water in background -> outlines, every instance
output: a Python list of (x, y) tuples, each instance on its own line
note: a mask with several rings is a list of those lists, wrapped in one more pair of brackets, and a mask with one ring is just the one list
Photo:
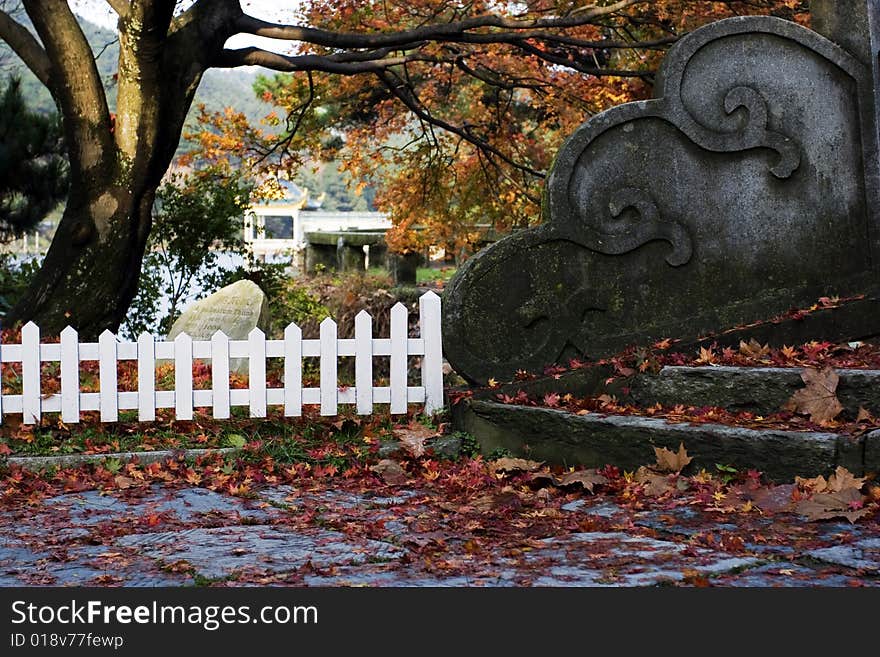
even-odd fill
[[(244, 257), (237, 253), (222, 251), (217, 253), (217, 264), (223, 271), (232, 271), (247, 264)], [(194, 281), (191, 287), (189, 296), (181, 303), (181, 308), (185, 310), (194, 301), (208, 295), (217, 290), (205, 290), (198, 285), (198, 281)], [(41, 261), (44, 256), (31, 254), (16, 254), (9, 260), (10, 264), (17, 266), (30, 261), (36, 260)], [(158, 309), (158, 317), (164, 317), (170, 309), (170, 300), (168, 296), (163, 294), (159, 300)], [(272, 263), (281, 263), (290, 262), (290, 257), (282, 254), (274, 254), (266, 257), (266, 261)], [(170, 281), (167, 271), (163, 269), (163, 290)]]
[[(237, 253), (222, 251), (218, 251), (216, 263), (219, 268), (224, 271), (233, 271), (246, 265), (246, 259)], [(189, 296), (181, 303), (181, 310), (184, 310), (194, 301), (216, 291), (203, 289), (198, 285), (198, 281), (194, 281), (191, 286)], [(282, 254), (272, 254), (266, 256), (265, 261), (269, 263), (290, 263), (290, 256)], [(164, 295), (159, 300), (159, 316), (162, 317), (166, 315), (170, 307), (170, 299)], [(170, 282), (167, 271), (163, 270), (163, 287)], [(293, 275), (292, 268), (289, 275)]]

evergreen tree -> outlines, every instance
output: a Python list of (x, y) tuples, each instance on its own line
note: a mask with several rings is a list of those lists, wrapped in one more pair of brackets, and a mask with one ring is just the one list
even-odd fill
[(19, 78), (10, 79), (0, 93), (0, 240), (7, 240), (35, 226), (54, 207), (67, 196), (68, 169), (60, 123), (55, 115), (47, 116), (29, 111), (22, 97)]

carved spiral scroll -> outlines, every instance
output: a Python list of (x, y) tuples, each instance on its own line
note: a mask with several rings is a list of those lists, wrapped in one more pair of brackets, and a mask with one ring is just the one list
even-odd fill
[[(692, 241), (686, 229), (680, 222), (663, 220), (656, 202), (647, 191), (632, 187), (627, 187), (612, 192), (608, 202), (610, 217), (596, 226), (580, 226), (577, 232), (571, 239), (586, 248), (607, 255), (621, 255), (637, 249), (650, 241), (659, 240), (665, 241), (672, 245), (673, 251), (664, 259), (672, 266), (681, 266), (690, 260), (692, 253)], [(637, 215), (635, 219), (614, 221), (629, 209), (634, 210)]]
[(778, 162), (770, 168), (771, 173), (778, 178), (783, 179), (790, 177), (800, 164), (800, 152), (796, 143), (790, 138), (781, 133), (768, 129), (769, 121), (767, 102), (758, 91), (749, 87), (739, 86), (730, 90), (726, 95), (724, 101), (725, 112), (730, 115), (740, 108), (745, 108), (749, 114), (747, 124), (733, 141), (731, 150), (743, 150), (762, 147), (775, 151), (779, 157)]

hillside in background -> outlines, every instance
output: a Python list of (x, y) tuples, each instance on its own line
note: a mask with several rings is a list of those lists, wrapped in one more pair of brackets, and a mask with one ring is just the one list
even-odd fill
[[(198, 106), (203, 103), (209, 111), (220, 111), (230, 106), (246, 115), (250, 123), (257, 124), (274, 108), (258, 98), (252, 87), (260, 70), (254, 67), (228, 70), (211, 69), (205, 73), (190, 111), (188, 125), (194, 125)], [(348, 177), (339, 171), (336, 163), (318, 165), (317, 172), (306, 166), (296, 181), (309, 189), (313, 199), (324, 193), (324, 208), (330, 210), (371, 210), (374, 191), (368, 187), (361, 195), (352, 191)], [(22, 79), (22, 92), (27, 106), (34, 112), (54, 113), (56, 108), (49, 92), (14, 54), (5, 43), (0, 42), (0, 87), (4, 86), (6, 79), (17, 76)], [(117, 68), (119, 49), (116, 33), (80, 18), (80, 23), (96, 57), (99, 73), (104, 81), (111, 112), (115, 111), (116, 93), (113, 78)], [(182, 152), (187, 144), (182, 141), (177, 151)], [(23, 23), (27, 23), (27, 16), (17, 16)], [(52, 216), (60, 216), (60, 208)]]
[[(205, 74), (196, 95), (190, 117), (195, 115), (195, 108), (203, 102), (209, 110), (219, 111), (231, 104), (237, 110), (245, 113), (250, 121), (256, 123), (271, 111), (271, 107), (256, 97), (252, 87), (258, 73), (253, 69), (218, 70), (212, 69)], [(111, 112), (115, 111), (116, 95), (113, 79), (117, 66), (119, 49), (117, 37), (113, 32), (81, 19), (80, 23), (96, 57), (99, 71), (108, 91), (108, 101)], [(5, 43), (0, 42), (0, 79), (18, 75), (22, 80), (22, 91), (26, 102), (31, 110), (47, 113), (55, 112), (55, 105), (48, 91), (13, 53)], [(18, 19), (25, 23), (27, 17), (23, 16)]]

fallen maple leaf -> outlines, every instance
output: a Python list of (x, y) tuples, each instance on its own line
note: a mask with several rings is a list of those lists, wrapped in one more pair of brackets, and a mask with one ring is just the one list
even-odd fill
[(517, 458), (504, 457), (491, 462), (488, 465), (489, 469), (492, 474), (496, 474), (499, 472), (513, 473), (511, 472), (532, 472), (540, 468), (544, 462), (537, 462), (525, 459)]
[(692, 461), (692, 457), (688, 456), (683, 444), (681, 442), (677, 453), (665, 448), (654, 448), (657, 461), (656, 469), (661, 472), (678, 473)]
[(379, 475), (386, 484), (395, 485), (405, 484), (408, 480), (406, 473), (398, 462), (388, 459), (383, 459), (376, 464), (370, 467), (371, 471)]
[(835, 492), (839, 492), (849, 488), (860, 490), (867, 479), (866, 477), (856, 477), (843, 466), (838, 466), (835, 471), (828, 479), (828, 490)]
[(722, 496), (718, 506), (727, 509), (734, 509), (738, 507), (742, 510), (747, 511), (756, 506), (763, 514), (773, 514), (791, 511), (793, 505), (792, 494), (797, 488), (795, 484), (786, 484), (775, 486), (768, 486), (752, 485), (747, 481), (746, 483), (731, 486), (726, 494)]
[(569, 472), (559, 478), (557, 486), (566, 486), (575, 484), (579, 484), (588, 492), (593, 493), (594, 486), (604, 484), (609, 481), (604, 475), (600, 474), (594, 469)]
[(636, 472), (634, 476), (634, 481), (643, 485), (644, 494), (654, 497), (658, 497), (669, 491), (673, 490), (675, 487), (672, 483), (668, 474), (660, 474), (642, 465)]
[(797, 476), (795, 478), (795, 482), (800, 488), (810, 492), (825, 492), (828, 488), (828, 483), (824, 476), (820, 475), (812, 478), (804, 478)]
[(872, 414), (867, 410), (863, 407), (860, 406), (858, 412), (856, 419), (856, 423), (866, 422), (873, 423), (877, 421)]
[(479, 512), (487, 512), (492, 510), (495, 505), (495, 499), (494, 495), (490, 493), (487, 493), (470, 500), (466, 506)]
[(744, 356), (758, 360), (762, 359), (769, 355), (770, 351), (769, 345), (762, 345), (753, 338), (747, 343), (740, 340), (739, 351)]
[(122, 475), (116, 475), (114, 478), (114, 482), (117, 488), (122, 489), (127, 489), (137, 484), (136, 480), (132, 478)]
[(707, 364), (711, 365), (715, 363), (716, 355), (711, 348), (707, 349), (701, 346), (699, 350), (699, 355), (695, 362), (697, 364)]
[(560, 396), (558, 393), (549, 393), (543, 396), (543, 404), (548, 407), (554, 408), (559, 406)]
[(559, 486), (559, 479), (551, 472), (547, 468), (538, 472), (531, 473), (529, 480), (534, 482), (538, 482), (540, 486), (547, 484), (554, 486)]
[(783, 409), (810, 416), (810, 421), (819, 424), (829, 423), (840, 414), (843, 408), (836, 395), (839, 377), (831, 367), (827, 367), (820, 371), (813, 368), (806, 368), (800, 376), (806, 385), (804, 389), (798, 391), (784, 404)]
[(865, 498), (856, 488), (847, 488), (837, 492), (816, 494), (810, 499), (800, 501), (795, 507), (795, 512), (805, 516), (809, 522), (844, 517), (852, 524), (860, 518), (872, 513), (874, 509), (864, 506)]
[(417, 422), (414, 422), (405, 427), (397, 427), (392, 430), (393, 435), (401, 442), (406, 450), (415, 458), (419, 458), (425, 454), (426, 450), (424, 443), (428, 439), (436, 436), (437, 432)]
[(856, 477), (843, 466), (838, 466), (835, 471), (827, 480), (821, 475), (814, 478), (806, 478), (796, 477), (795, 481), (801, 487), (815, 493), (836, 493), (851, 488), (856, 490), (860, 490), (868, 478), (862, 477)]

